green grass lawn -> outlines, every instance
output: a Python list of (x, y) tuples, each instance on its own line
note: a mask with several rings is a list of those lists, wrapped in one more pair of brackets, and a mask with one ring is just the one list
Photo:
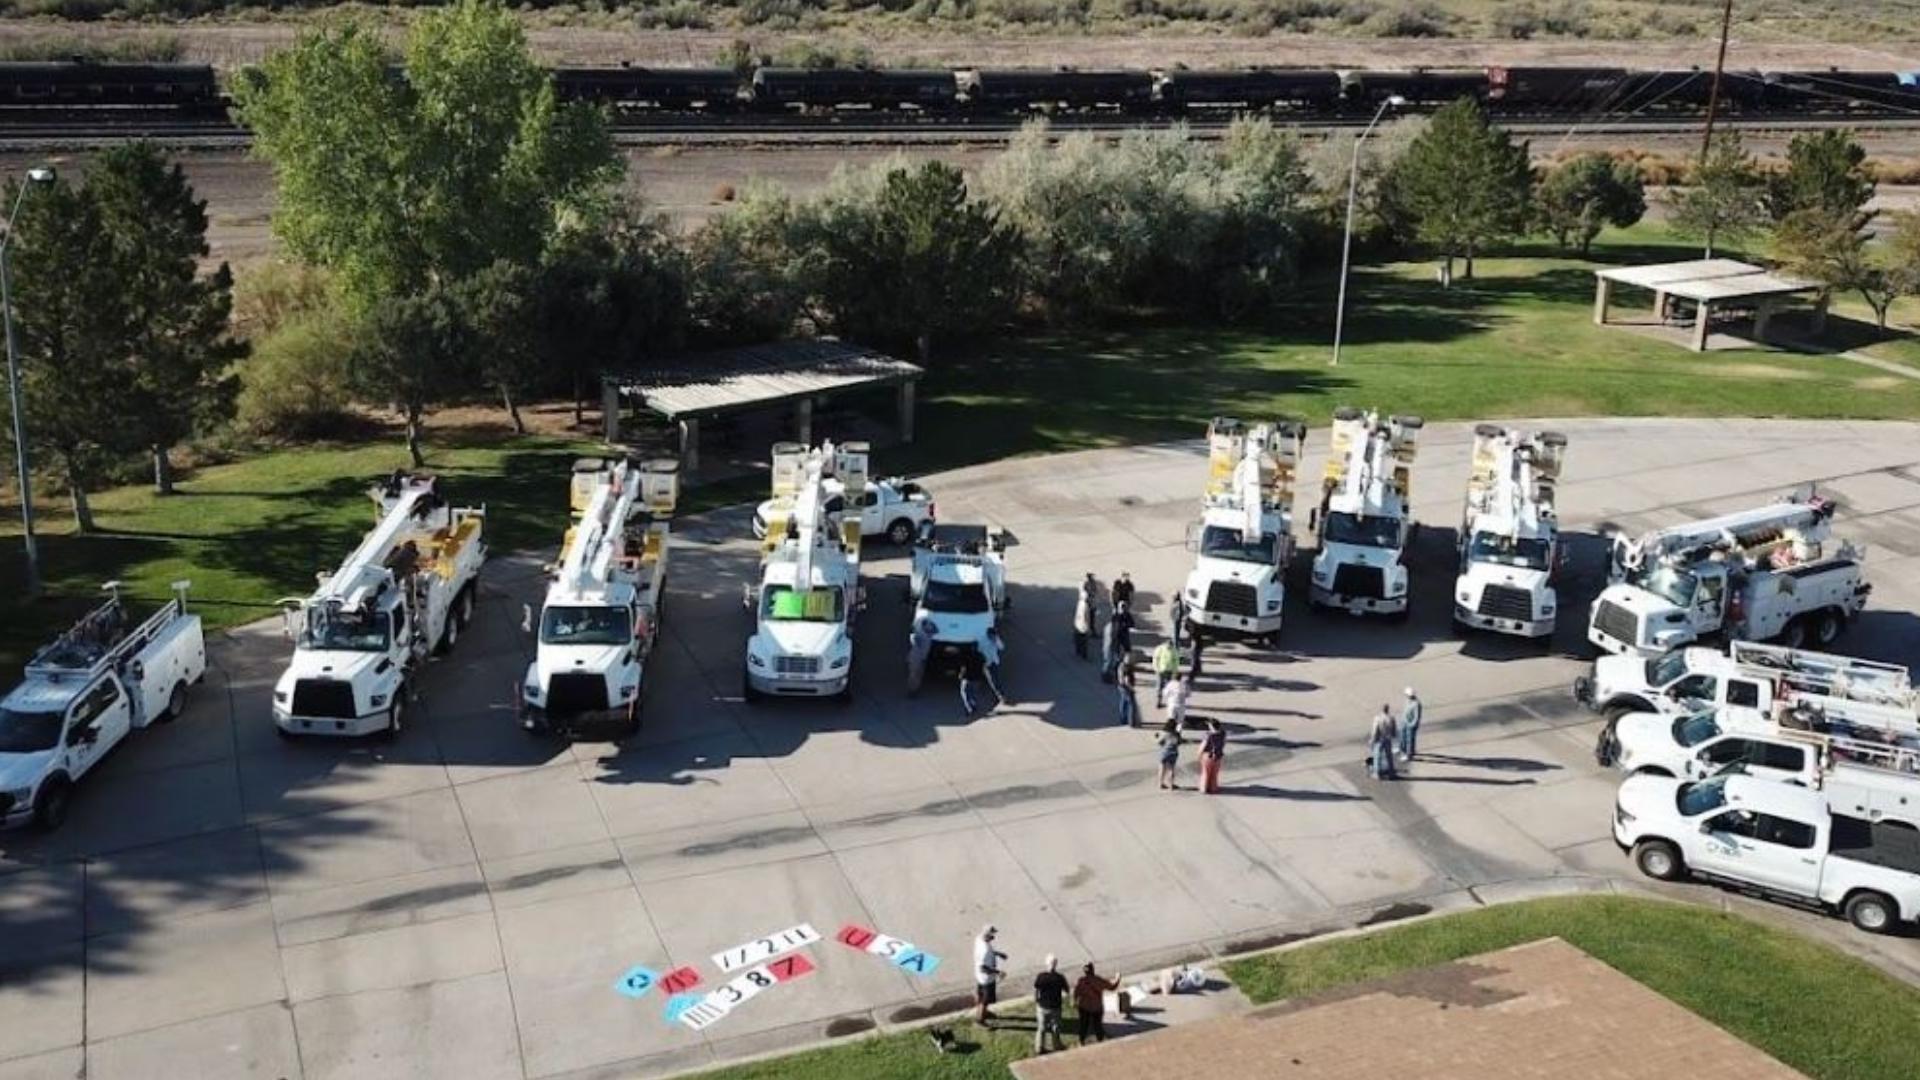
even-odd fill
[[(1910, 1080), (1920, 1073), (1920, 992), (1837, 950), (1740, 917), (1687, 905), (1617, 897), (1564, 897), (1491, 907), (1228, 963), (1228, 974), (1257, 1003), (1306, 995), (1556, 935), (1817, 1080)], [(954, 1026), (957, 1040), (972, 1051), (941, 1057), (920, 1031), (884, 1035), (701, 1074), (701, 1080), (915, 1080), (925, 1076), (1005, 1077), (1007, 1064), (1031, 1052), (1031, 1029), (983, 1033), (964, 1021)]]

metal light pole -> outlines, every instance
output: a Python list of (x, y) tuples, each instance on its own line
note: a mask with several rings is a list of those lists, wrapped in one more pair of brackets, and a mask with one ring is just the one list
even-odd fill
[(1342, 340), (1354, 212), (1357, 194), (1357, 178), (1359, 154), (1363, 143), (1387, 110), (1405, 104), (1405, 99), (1398, 95), (1390, 95), (1383, 102), (1354, 144), (1347, 203), (1332, 355), (1330, 366), (1338, 366)]
[(28, 447), (26, 440), (20, 378), (13, 325), (8, 253), (19, 211), (29, 189), (36, 184), (51, 183), (56, 175), (52, 168), (42, 167), (27, 170), (27, 183), (22, 185), (7, 219), (6, 235), (0, 238), (0, 315), (4, 320), (4, 334), (7, 357), (13, 428), (25, 547), (25, 595), (31, 599), (39, 594), (41, 585), (30, 488)]

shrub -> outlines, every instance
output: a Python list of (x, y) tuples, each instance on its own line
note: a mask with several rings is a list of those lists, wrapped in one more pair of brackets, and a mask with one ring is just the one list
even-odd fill
[(182, 39), (175, 35), (116, 36), (112, 40), (60, 35), (39, 37), (0, 43), (0, 61), (21, 62), (66, 60), (75, 58), (101, 62), (145, 62), (166, 63), (180, 61), (185, 52)]
[(322, 271), (300, 264), (273, 259), (246, 266), (236, 278), (232, 321), (237, 334), (254, 337), (270, 334), (298, 316), (330, 312), (326, 275)]
[(1367, 20), (1367, 28), (1376, 37), (1434, 38), (1451, 36), (1452, 15), (1431, 3), (1423, 2), (1409, 2), (1379, 12)]
[(708, 29), (711, 25), (705, 5), (698, 0), (672, 0), (666, 4), (641, 6), (636, 16), (636, 24), (643, 29)]
[(1540, 28), (1540, 13), (1529, 4), (1502, 7), (1494, 13), (1492, 24), (1497, 36), (1517, 40), (1531, 39)]
[(342, 322), (331, 314), (307, 313), (288, 321), (270, 333), (254, 338), (252, 356), (240, 366), (241, 386), (236, 409), (236, 427), (249, 435), (294, 440), (320, 438), (339, 433), (351, 418), (347, 357), (351, 348)]
[(771, 58), (773, 66), (819, 70), (875, 67), (872, 51), (866, 46), (855, 42), (810, 39), (783, 44), (773, 54)]

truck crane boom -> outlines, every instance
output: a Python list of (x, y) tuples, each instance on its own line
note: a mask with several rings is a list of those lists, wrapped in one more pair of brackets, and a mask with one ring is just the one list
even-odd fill
[(1716, 517), (1655, 530), (1633, 539), (1619, 538), (1616, 544), (1616, 576), (1640, 569), (1659, 559), (1676, 558), (1684, 561), (1702, 557), (1716, 550), (1758, 558), (1779, 545), (1799, 541), (1815, 545), (1826, 538), (1836, 505), (1810, 492), (1767, 505)]

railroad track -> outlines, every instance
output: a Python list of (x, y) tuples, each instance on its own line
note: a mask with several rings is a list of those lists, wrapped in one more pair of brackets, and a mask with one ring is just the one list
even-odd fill
[[(796, 143), (819, 144), (1004, 142), (1019, 129), (1029, 117), (932, 115), (920, 113), (862, 113), (851, 111), (830, 115), (614, 113), (612, 126), (617, 141), (625, 145), (700, 143)], [(243, 147), (251, 143), (247, 130), (226, 120), (101, 109), (31, 114), (24, 110), (0, 110), (0, 149), (86, 148), (138, 138), (184, 147)], [(1689, 134), (1699, 130), (1700, 116), (1629, 116), (1590, 121), (1567, 115), (1499, 116), (1495, 122), (1522, 135), (1558, 135), (1573, 130), (1585, 137)], [(1789, 133), (1843, 124), (1858, 131), (1920, 131), (1920, 116), (1857, 112), (1753, 114), (1721, 118), (1721, 125), (1753, 133)], [(1054, 131), (1111, 133), (1140, 128), (1165, 128), (1181, 123), (1202, 136), (1218, 135), (1230, 122), (1228, 115), (1071, 114), (1048, 118)], [(1365, 126), (1366, 118), (1274, 115), (1276, 124), (1311, 136)]]

